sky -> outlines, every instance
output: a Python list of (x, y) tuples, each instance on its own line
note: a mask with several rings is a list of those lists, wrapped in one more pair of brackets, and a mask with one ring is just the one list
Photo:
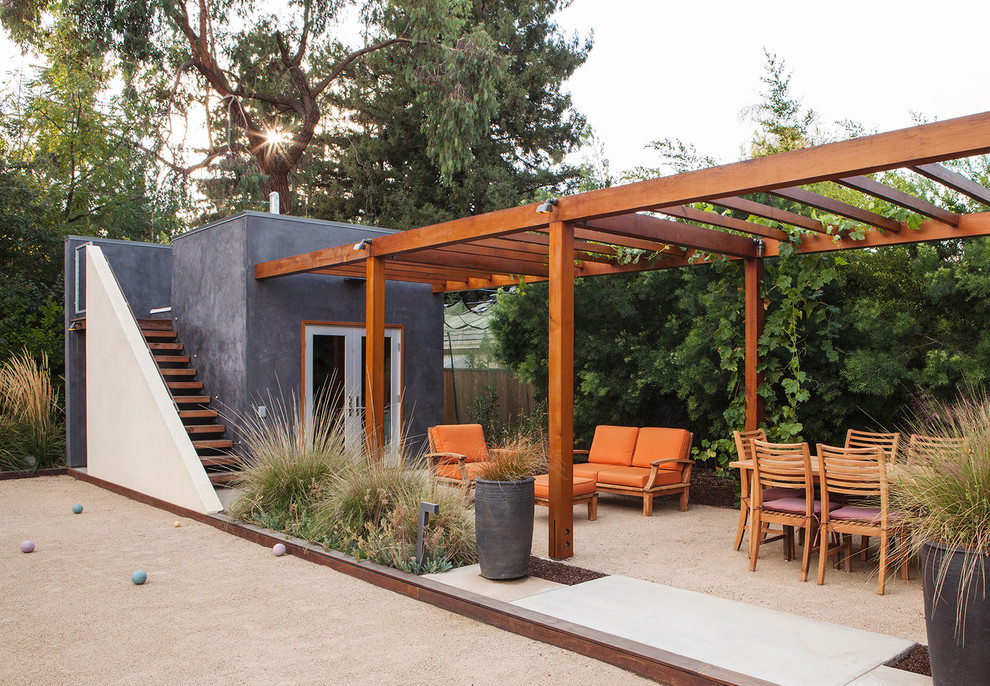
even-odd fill
[[(804, 0), (576, 0), (558, 15), (559, 26), (569, 35), (594, 33), (594, 47), (588, 60), (567, 83), (577, 109), (584, 113), (603, 145), (614, 176), (637, 165), (657, 166), (660, 161), (655, 152), (645, 148), (652, 140), (679, 139), (724, 163), (739, 160), (754, 128), (741, 114), (759, 101), (766, 50), (784, 61), (792, 75), (791, 92), (819, 114), (825, 124), (846, 119), (859, 122), (869, 130), (888, 131), (913, 125), (912, 112), (938, 121), (990, 110), (990, 61), (986, 47), (986, 29), (990, 22), (990, 4), (981, 0), (875, 0), (811, 2)], [(21, 59), (5, 37), (0, 42), (0, 62), (3, 73)]]
[(875, 0), (811, 2), (804, 0), (680, 0), (576, 0), (557, 17), (566, 33), (594, 31), (595, 45), (588, 60), (568, 82), (576, 108), (585, 114), (604, 146), (613, 174), (637, 165), (658, 166), (657, 153), (643, 149), (652, 141), (667, 138), (684, 140), (724, 164), (742, 159), (741, 146), (749, 140), (754, 126), (740, 116), (744, 109), (759, 102), (766, 51), (778, 55), (792, 73), (791, 90), (826, 123), (849, 119), (879, 132), (913, 126), (912, 111), (930, 120), (942, 120), (990, 110), (990, 55), (987, 51), (986, 27), (990, 24), (990, 3), (980, 0), (901, 1)]

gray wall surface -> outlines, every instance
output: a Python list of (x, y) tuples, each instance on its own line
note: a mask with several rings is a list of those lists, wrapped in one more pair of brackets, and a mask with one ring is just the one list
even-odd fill
[[(176, 237), (174, 244), (173, 279), (173, 312), (176, 328), (208, 393), (216, 396), (227, 414), (248, 416), (254, 404), (267, 404), (268, 394), (287, 403), (299, 396), (302, 380), (303, 321), (365, 324), (365, 281), (325, 275), (304, 274), (257, 282), (253, 275), (256, 263), (371, 238), (392, 232), (373, 228), (260, 213), (247, 212)], [(403, 327), (403, 428), (412, 450), (421, 448), (428, 426), (443, 421), (442, 339), (442, 297), (428, 285), (389, 282), (386, 287), (386, 324)]]
[[(245, 212), (177, 236), (171, 246), (122, 241), (92, 240), (103, 249), (136, 318), (149, 318), (149, 309), (171, 305), (173, 324), (206, 393), (214, 397), (214, 407), (228, 417), (248, 417), (258, 403), (266, 404), (269, 394), (290, 406), (299, 397), (302, 381), (303, 321), (363, 325), (365, 320), (365, 281), (310, 273), (258, 282), (253, 276), (256, 263), (388, 234), (387, 230), (261, 213)], [(428, 285), (389, 282), (386, 287), (386, 325), (403, 327), (403, 429), (413, 452), (423, 447), (427, 427), (443, 421), (442, 332), (443, 318), (442, 297)], [(72, 331), (66, 335), (66, 397), (68, 465), (85, 466), (85, 333)], [(71, 236), (65, 243), (65, 283), (66, 327), (72, 319), (84, 316), (84, 292), (76, 309), (76, 248), (92, 239)], [(228, 437), (238, 442), (236, 431), (228, 430)]]
[(136, 242), (73, 236), (68, 236), (64, 243), (65, 303), (65, 383), (67, 463), (71, 467), (81, 467), (86, 465), (86, 420), (85, 331), (68, 331), (72, 320), (85, 317), (85, 256), (82, 247), (89, 243), (99, 246), (104, 253), (136, 318), (149, 318), (149, 309), (168, 306), (171, 296), (172, 254), (170, 246)]

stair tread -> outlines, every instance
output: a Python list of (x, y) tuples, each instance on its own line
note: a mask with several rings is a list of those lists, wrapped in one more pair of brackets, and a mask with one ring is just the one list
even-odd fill
[(200, 460), (205, 467), (230, 466), (241, 465), (240, 457), (224, 455), (225, 456), (204, 456), (200, 457)]
[(184, 389), (203, 389), (203, 383), (198, 381), (167, 381), (167, 387), (171, 389), (181, 390)]
[(140, 330), (172, 330), (172, 319), (139, 319), (138, 323)]
[(160, 368), (159, 371), (164, 376), (187, 376), (191, 377), (196, 375), (196, 370), (188, 368)]
[(214, 418), (218, 417), (218, 412), (215, 410), (203, 409), (201, 410), (180, 410), (179, 415), (181, 419), (208, 418)]
[(217, 424), (203, 424), (201, 425), (186, 425), (185, 428), (188, 434), (218, 433), (222, 433), (226, 431), (225, 425)]
[(223, 472), (211, 472), (207, 474), (212, 484), (222, 485), (238, 479), (240, 475), (240, 471), (225, 471)]
[(154, 342), (148, 341), (147, 343), (152, 352), (164, 350), (171, 351), (183, 350), (183, 344), (178, 342)]
[(178, 355), (155, 355), (154, 358), (158, 364), (165, 363), (188, 364), (190, 360), (190, 356)]
[(212, 398), (208, 395), (186, 395), (188, 396), (179, 395), (177, 396), (173, 396), (173, 401), (177, 404), (209, 404)]
[(177, 338), (177, 332), (169, 330), (147, 330), (143, 329), (142, 332), (145, 338), (150, 338), (173, 339)]
[(233, 444), (232, 440), (228, 439), (206, 439), (202, 440), (196, 440), (192, 441), (193, 446), (198, 449), (204, 449), (209, 448), (213, 449), (230, 448)]

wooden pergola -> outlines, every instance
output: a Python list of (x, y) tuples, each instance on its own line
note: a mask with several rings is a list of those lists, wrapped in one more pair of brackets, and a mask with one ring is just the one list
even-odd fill
[[(745, 367), (746, 429), (756, 428), (762, 421), (763, 405), (758, 395), (757, 342), (763, 327), (762, 283), (764, 258), (777, 256), (781, 244), (792, 241), (781, 225), (801, 235), (797, 251), (804, 253), (875, 247), (990, 235), (990, 212), (957, 214), (879, 182), (865, 175), (904, 168), (990, 207), (990, 190), (938, 163), (990, 152), (990, 113), (985, 113), (561, 198), (551, 205), (530, 204), (375, 238), (357, 246), (349, 244), (257, 264), (254, 276), (260, 280), (308, 272), (366, 278), (366, 288), (366, 440), (373, 451), (384, 445), (384, 328), (385, 281), (390, 280), (429, 283), (439, 292), (507, 286), (521, 282), (549, 281), (549, 384), (550, 474), (549, 555), (559, 560), (573, 555), (572, 472), (573, 444), (573, 288), (574, 278), (680, 267), (705, 261), (711, 254), (744, 261), (745, 303)], [(919, 228), (802, 187), (828, 181), (911, 211), (922, 218)], [(856, 222), (857, 237), (815, 218), (810, 209)], [(645, 251), (651, 258), (628, 263), (615, 259), (629, 249)], [(786, 211), (747, 196), (784, 198), (791, 209)], [(742, 219), (691, 206), (698, 203), (733, 211)], [(768, 225), (750, 220), (754, 217), (770, 220)]]

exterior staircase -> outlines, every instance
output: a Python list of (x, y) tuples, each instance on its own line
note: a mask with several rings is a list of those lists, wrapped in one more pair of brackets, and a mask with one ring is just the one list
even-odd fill
[(225, 437), (226, 427), (218, 421), (218, 411), (210, 408), (211, 396), (203, 393), (203, 383), (196, 380), (196, 370), (190, 364), (190, 357), (186, 354), (170, 319), (142, 319), (137, 322), (175, 404), (180, 418), (212, 483), (223, 486), (236, 478), (242, 462), (232, 451), (233, 442)]

